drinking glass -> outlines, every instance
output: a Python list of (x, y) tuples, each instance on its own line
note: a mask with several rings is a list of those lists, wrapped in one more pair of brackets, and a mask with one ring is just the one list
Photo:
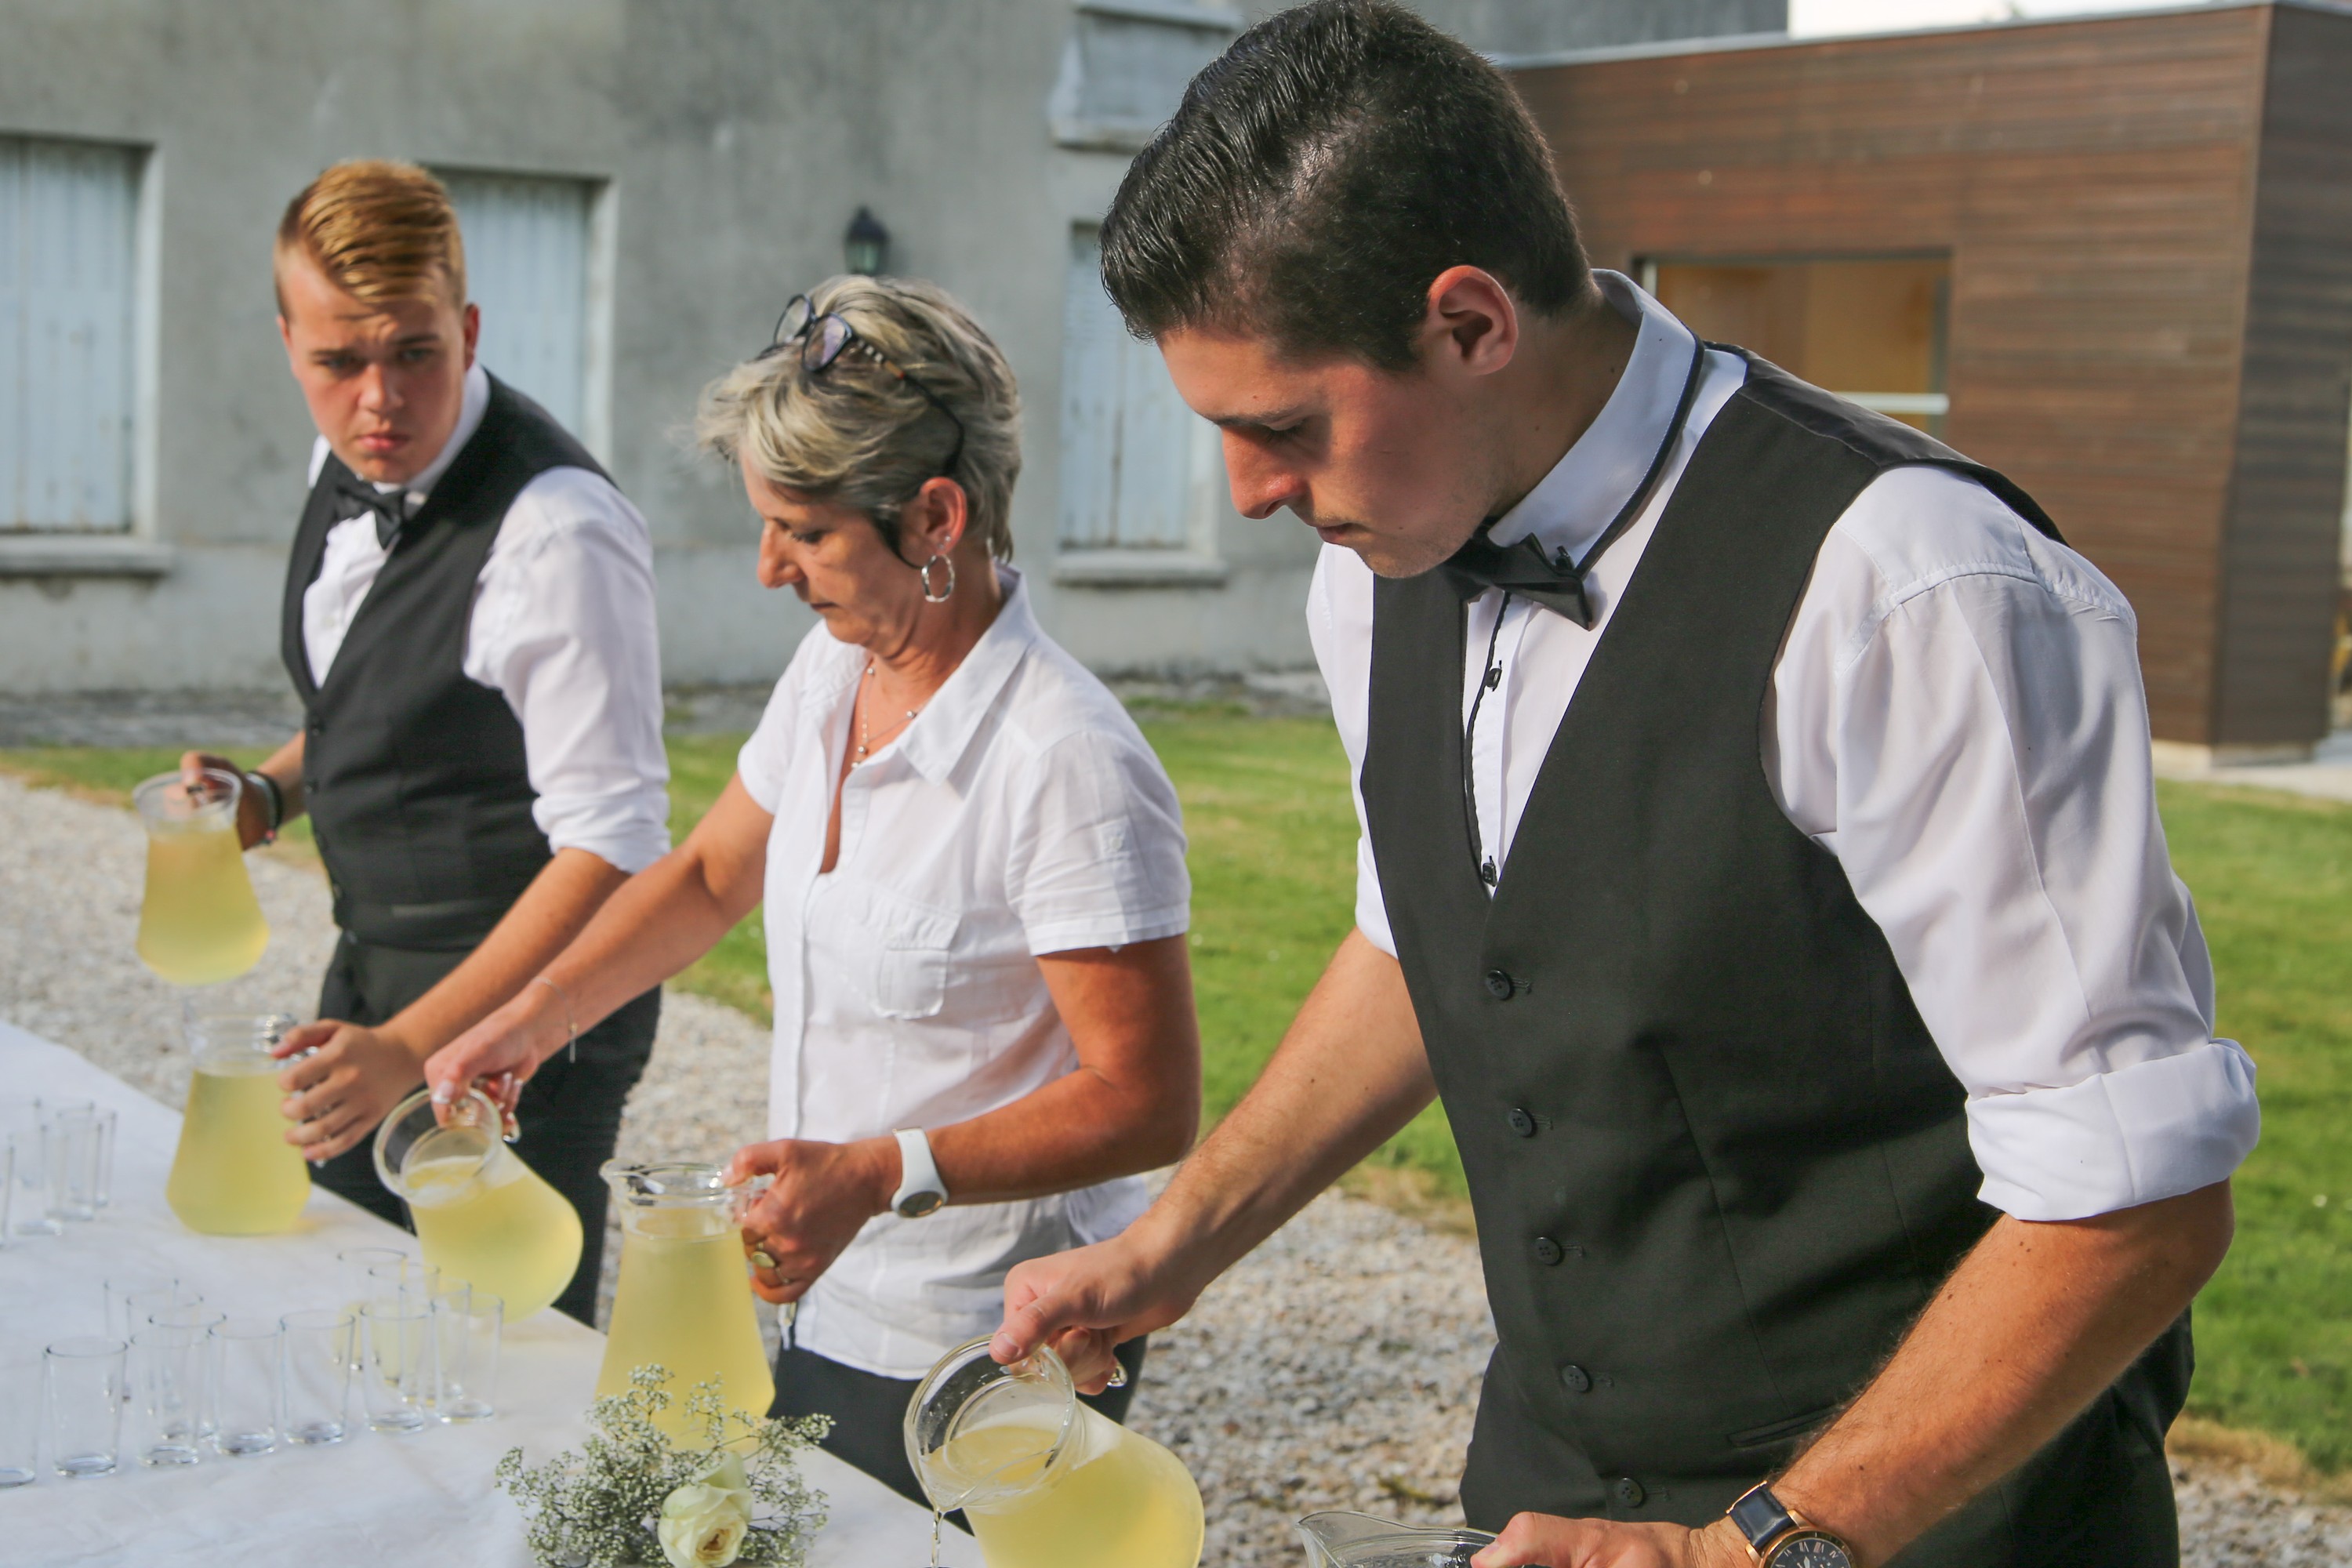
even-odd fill
[(6, 1138), (10, 1150), (11, 1179), (7, 1206), (8, 1227), (15, 1237), (61, 1235), (64, 1226), (52, 1214), (52, 1163), (47, 1157), (49, 1135), (47, 1126), (37, 1118), (29, 1126), (20, 1123)]
[(178, 1283), (174, 1276), (152, 1268), (110, 1275), (103, 1282), (106, 1334), (128, 1341), (147, 1325), (145, 1313), (132, 1317), (131, 1299), (162, 1293), (176, 1294)]
[(127, 1326), (131, 1332), (150, 1324), (194, 1321), (206, 1328), (219, 1317), (217, 1312), (207, 1313), (198, 1320), (172, 1317), (175, 1311), (191, 1311), (205, 1308), (204, 1297), (191, 1287), (175, 1280), (125, 1293), (123, 1300)]
[(42, 1405), (43, 1363), (28, 1355), (0, 1359), (0, 1490), (31, 1483), (37, 1477), (40, 1415)]
[(50, 1120), (50, 1153), (61, 1166), (51, 1182), (52, 1213), (57, 1219), (79, 1222), (94, 1219), (97, 1214), (98, 1170), (101, 1135), (95, 1108), (87, 1105), (58, 1110)]
[(384, 1267), (398, 1268), (408, 1256), (401, 1249), (384, 1246), (345, 1249), (337, 1253), (337, 1260), (344, 1274), (344, 1290), (349, 1301), (349, 1309), (355, 1316), (360, 1306), (376, 1292), (370, 1277), (370, 1270)]
[(367, 1424), (375, 1431), (394, 1434), (420, 1430), (427, 1422), (426, 1400), (434, 1391), (434, 1349), (429, 1302), (415, 1302), (396, 1298), (373, 1300), (363, 1305), (360, 1313), (362, 1378)]
[(135, 1449), (142, 1463), (153, 1468), (197, 1464), (206, 1427), (211, 1342), (207, 1326), (145, 1326), (131, 1335), (129, 1363), (132, 1399), (141, 1418)]
[(396, 1261), (381, 1263), (367, 1268), (362, 1301), (393, 1300), (428, 1310), (435, 1297), (441, 1293), (439, 1269), (435, 1266), (404, 1254)]
[(197, 1294), (182, 1285), (168, 1293), (148, 1293), (133, 1300), (134, 1321), (149, 1327), (186, 1330), (200, 1342), (195, 1353), (194, 1382), (198, 1435), (209, 1442), (216, 1433), (217, 1359), (210, 1331), (226, 1321), (226, 1315), (217, 1309), (205, 1305)]
[(488, 1419), (494, 1413), (503, 1306), (501, 1300), (461, 1286), (434, 1298), (433, 1313), (437, 1383), (436, 1412), (442, 1419), (456, 1424)]
[(225, 1456), (242, 1457), (269, 1453), (278, 1446), (281, 1407), (281, 1330), (276, 1319), (225, 1319), (213, 1326), (215, 1447)]
[(110, 1474), (118, 1465), (121, 1419), (127, 1391), (127, 1348), (123, 1341), (97, 1337), (77, 1337), (50, 1343), (44, 1354), (49, 1451), (54, 1469), (69, 1479)]
[(352, 1373), (355, 1317), (347, 1310), (329, 1309), (289, 1313), (280, 1320), (283, 1335), (284, 1433), (289, 1442), (307, 1446), (337, 1443), (347, 1434), (349, 1396)]

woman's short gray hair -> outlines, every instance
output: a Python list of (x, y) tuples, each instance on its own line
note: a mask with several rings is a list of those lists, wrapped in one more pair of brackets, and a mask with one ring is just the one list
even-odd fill
[(1021, 413), (1016, 381), (993, 341), (955, 300), (929, 282), (847, 275), (833, 278), (809, 292), (814, 312), (838, 314), (895, 366), (923, 384), (963, 423), (962, 442), (950, 470), (944, 466), (956, 446), (955, 424), (928, 399), (867, 356), (851, 350), (821, 374), (803, 373), (799, 353), (789, 348), (740, 364), (703, 389), (694, 431), (701, 447), (733, 461), (740, 457), (771, 484), (801, 498), (845, 506), (870, 517), (896, 552), (898, 512), (928, 479), (944, 473), (964, 489), (969, 504), (969, 529), (998, 561), (1013, 553), (1009, 506), (1021, 465)]

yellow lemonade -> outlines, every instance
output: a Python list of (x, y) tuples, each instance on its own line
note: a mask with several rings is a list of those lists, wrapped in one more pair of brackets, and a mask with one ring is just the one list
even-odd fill
[(700, 1208), (650, 1209), (629, 1215), (607, 1346), (595, 1393), (600, 1397), (626, 1392), (633, 1369), (656, 1362), (668, 1372), (671, 1404), (656, 1420), (672, 1437), (700, 1441), (700, 1432), (688, 1430), (684, 1401), (698, 1383), (717, 1379), (728, 1406), (757, 1418), (767, 1415), (774, 1389), (759, 1332), (740, 1228), (722, 1213)]
[(206, 985), (243, 975), (259, 961), (270, 935), (231, 827), (198, 822), (151, 827), (144, 896), (135, 949), (144, 964), (165, 981), (183, 985)]
[(477, 1129), (453, 1125), (419, 1140), (402, 1164), (403, 1184), (425, 1259), (439, 1268), (444, 1288), (462, 1283), (502, 1300), (505, 1321), (519, 1322), (551, 1304), (572, 1280), (582, 1255), (583, 1235), (578, 1214), (565, 1199), (508, 1149)]
[(1120, 1568), (1197, 1568), (1203, 1539), (1203, 1510), (1197, 1486), (1181, 1461), (1166, 1448), (1081, 1405), (1069, 1440), (1072, 1450), (1048, 1470), (1054, 1429), (1010, 1421), (960, 1433), (929, 1462), (934, 1477), (961, 1479), (987, 1500), (964, 1505), (989, 1568), (1095, 1568), (1113, 1563)]
[(278, 1063), (265, 1060), (257, 1070), (224, 1072), (198, 1068), (193, 1077), (179, 1142), (166, 1188), (167, 1202), (176, 1215), (194, 1231), (220, 1235), (255, 1235), (284, 1231), (293, 1225), (310, 1196), (309, 1170), (297, 1148), (284, 1141), (289, 1124), (278, 1110), (285, 1094), (274, 1079)]

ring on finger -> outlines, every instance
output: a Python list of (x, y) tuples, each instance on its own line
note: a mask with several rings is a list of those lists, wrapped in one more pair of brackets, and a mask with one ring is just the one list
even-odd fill
[(773, 1270), (777, 1266), (773, 1258), (762, 1249), (755, 1249), (750, 1255), (750, 1259), (757, 1268)]
[(1126, 1387), (1129, 1380), (1127, 1369), (1124, 1364), (1115, 1361), (1106, 1384), (1106, 1391)]

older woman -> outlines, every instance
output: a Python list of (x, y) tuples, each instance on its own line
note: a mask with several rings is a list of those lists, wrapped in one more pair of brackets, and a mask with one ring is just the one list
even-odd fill
[[(823, 619), (801, 644), (720, 800), (680, 847), (626, 884), (542, 977), (427, 1064), (436, 1090), (530, 1071), (609, 1010), (695, 961), (763, 899), (775, 1018), (766, 1142), (735, 1155), (732, 1177), (775, 1176), (746, 1226), (759, 1295), (796, 1307), (776, 1366), (777, 1414), (831, 1414), (836, 1452), (918, 1498), (898, 1426), (913, 1383), (945, 1352), (995, 1327), (1004, 1274), (1017, 1261), (1115, 1235), (1144, 1206), (1139, 1173), (1177, 1159), (1194, 1135), (1199, 1110), (1198, 1042), (1184, 942), (1189, 893), (1178, 805), (1163, 770), (1115, 698), (1039, 628), (1010, 555), (1009, 504), (1020, 461), (1018, 394), (999, 351), (954, 300), (921, 283), (841, 277), (790, 307), (774, 346), (707, 388), (697, 427), (705, 447), (735, 462), (761, 525), (759, 581), (793, 593)], [(1105, 1406), (1120, 1415), (1132, 1384)]]

